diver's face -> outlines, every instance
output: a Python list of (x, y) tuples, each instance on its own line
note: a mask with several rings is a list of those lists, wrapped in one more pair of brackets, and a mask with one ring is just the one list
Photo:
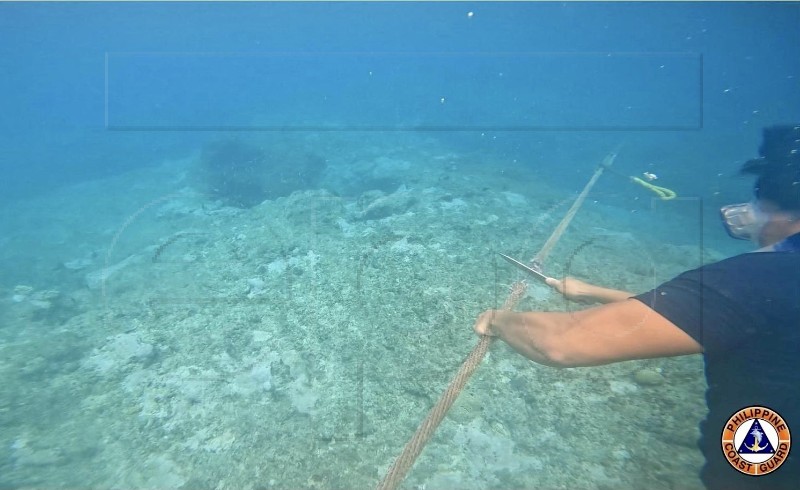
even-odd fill
[(800, 231), (800, 213), (784, 211), (774, 204), (769, 201), (759, 199), (758, 204), (759, 209), (766, 214), (767, 218), (754, 238), (760, 247), (764, 247), (772, 245), (797, 232)]
[(755, 243), (759, 243), (759, 237), (763, 228), (769, 219), (769, 215), (761, 209), (758, 202), (752, 200), (751, 202), (734, 204), (723, 206), (720, 210), (722, 220), (727, 232), (732, 238), (751, 241)]
[(793, 234), (800, 232), (800, 211), (784, 211), (772, 202), (764, 200), (755, 200), (748, 203), (743, 203), (724, 206), (720, 209), (723, 222), (729, 235), (737, 239), (748, 240), (761, 247), (770, 246)]

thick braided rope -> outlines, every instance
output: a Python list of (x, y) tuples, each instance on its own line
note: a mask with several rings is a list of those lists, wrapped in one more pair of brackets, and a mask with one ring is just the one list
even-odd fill
[[(394, 490), (399, 486), (434, 432), (487, 352), (493, 337), (483, 336), (464, 361), (450, 384), (413, 435), (377, 487), (378, 490)], [(567, 213), (534, 259), (537, 264), (541, 265), (563, 233), (582, 204), (593, 186), (605, 169), (611, 165), (616, 157), (616, 151), (606, 156), (603, 163), (595, 172)], [(511, 291), (501, 309), (511, 311), (525, 294), (528, 285), (523, 281), (517, 281), (512, 286)]]
[[(448, 387), (415, 432), (377, 487), (378, 490), (396, 489), (402, 482), (421, 452), (484, 357), (494, 337), (482, 336), (477, 344), (464, 361)], [(517, 281), (512, 286), (511, 291), (501, 309), (511, 311), (525, 294), (528, 285), (523, 281)]]
[(605, 169), (611, 165), (616, 157), (616, 153), (610, 153), (604, 160), (603, 164), (598, 167), (587, 184), (572, 205), (562, 220), (538, 253), (533, 260), (534, 264), (542, 265), (558, 241), (583, 203), (592, 187), (601, 175)]

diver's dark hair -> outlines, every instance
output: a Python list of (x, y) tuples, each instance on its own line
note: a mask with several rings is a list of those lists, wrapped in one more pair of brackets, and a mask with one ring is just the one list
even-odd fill
[(755, 198), (771, 201), (784, 210), (800, 210), (800, 125), (781, 125), (765, 128), (763, 132), (763, 140), (759, 150), (760, 157), (750, 160), (743, 165), (740, 172), (744, 174), (752, 174), (757, 176), (754, 188)]

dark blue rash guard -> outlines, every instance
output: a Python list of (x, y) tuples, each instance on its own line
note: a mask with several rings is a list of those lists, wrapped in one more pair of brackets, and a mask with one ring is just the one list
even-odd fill
[(709, 415), (701, 425), (700, 447), (707, 459), (700, 478), (709, 489), (800, 489), (800, 447), (790, 449), (789, 456), (780, 468), (764, 476), (752, 476), (741, 473), (731, 466), (725, 458), (721, 446), (722, 431), (729, 418), (742, 408), (756, 405), (768, 407), (780, 414), (788, 425), (795, 446), (800, 446), (800, 233), (796, 234), (775, 247), (775, 251), (747, 253), (683, 273), (653, 290), (635, 297), (672, 322), (703, 346), (708, 389), (706, 395)]

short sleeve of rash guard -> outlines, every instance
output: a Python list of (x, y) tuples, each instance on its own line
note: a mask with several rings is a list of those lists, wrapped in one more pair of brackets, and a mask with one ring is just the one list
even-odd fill
[(752, 314), (749, 307), (757, 294), (752, 291), (758, 281), (753, 278), (742, 274), (747, 263), (739, 256), (686, 272), (648, 292), (633, 297), (644, 303), (683, 330), (706, 349), (712, 347), (716, 350), (725, 350), (742, 342), (745, 337), (756, 330), (757, 317)]

